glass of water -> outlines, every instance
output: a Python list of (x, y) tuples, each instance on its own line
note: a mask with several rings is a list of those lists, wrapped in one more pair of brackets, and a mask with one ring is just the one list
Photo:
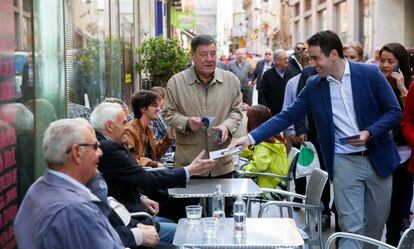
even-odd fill
[(201, 218), (202, 210), (202, 206), (200, 205), (188, 205), (190, 206), (186, 206), (186, 215), (189, 224), (197, 224)]
[(217, 223), (217, 219), (213, 217), (203, 218), (202, 221), (203, 231), (205, 239), (210, 240), (216, 238), (217, 234), (217, 229), (218, 225)]

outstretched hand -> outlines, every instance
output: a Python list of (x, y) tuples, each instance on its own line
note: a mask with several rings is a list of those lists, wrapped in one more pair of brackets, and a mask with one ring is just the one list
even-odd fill
[(230, 149), (231, 149), (235, 147), (242, 146), (244, 148), (245, 148), (252, 144), (251, 143), (250, 139), (247, 135), (236, 139), (233, 139), (228, 147)]
[(214, 160), (208, 159), (202, 159), (205, 153), (205, 150), (202, 150), (201, 152), (192, 162), (187, 168), (189, 172), (190, 176), (203, 174), (209, 171), (214, 167), (216, 162)]

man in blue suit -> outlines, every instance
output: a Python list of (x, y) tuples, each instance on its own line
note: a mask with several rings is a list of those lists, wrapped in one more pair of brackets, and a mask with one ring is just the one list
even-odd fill
[[(401, 112), (398, 102), (391, 88), (376, 66), (366, 64), (354, 63), (344, 59), (342, 45), (338, 36), (331, 31), (320, 31), (307, 40), (309, 47), (308, 52), (311, 60), (318, 74), (309, 78), (308, 82), (293, 104), (285, 111), (277, 115), (244, 137), (234, 140), (230, 146), (257, 144), (282, 131), (294, 122), (311, 113), (315, 121), (326, 167), (334, 187), (335, 202), (339, 216), (339, 224), (342, 231), (364, 235), (377, 239), (381, 239), (383, 228), (389, 213), (391, 196), (392, 180), (391, 174), (398, 165), (400, 160), (390, 130), (399, 123)], [(339, 248), (351, 249), (364, 247), (361, 243), (343, 238), (339, 244)], [(353, 136), (357, 138), (347, 138)]]

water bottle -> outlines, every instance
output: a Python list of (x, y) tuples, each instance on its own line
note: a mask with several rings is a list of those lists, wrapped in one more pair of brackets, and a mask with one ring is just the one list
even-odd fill
[(244, 238), (246, 234), (246, 206), (243, 200), (242, 199), (241, 195), (239, 195), (233, 206), (234, 224), (234, 234), (236, 238)]
[(221, 185), (216, 185), (216, 189), (213, 196), (212, 201), (213, 218), (214, 216), (219, 225), (224, 223), (225, 214), (224, 210), (225, 204), (225, 199), (223, 194), (221, 190)]

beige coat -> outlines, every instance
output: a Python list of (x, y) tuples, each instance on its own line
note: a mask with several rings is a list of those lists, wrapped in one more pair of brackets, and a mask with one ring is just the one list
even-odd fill
[[(237, 130), (242, 118), (242, 114), (239, 105), (241, 100), (240, 83), (238, 79), (230, 72), (216, 68), (215, 75), (208, 88), (198, 79), (193, 66), (173, 76), (169, 81), (167, 87), (167, 93), (165, 99), (164, 119), (170, 126), (176, 130), (176, 143), (175, 164), (178, 166), (184, 166), (189, 165), (194, 158), (204, 149), (206, 150), (205, 158), (208, 158), (208, 152), (226, 148), (229, 144), (233, 133)], [(229, 139), (221, 145), (217, 144), (212, 137), (207, 135), (207, 130), (203, 127), (197, 131), (186, 130), (187, 121), (189, 117), (204, 117), (211, 116), (216, 118), (213, 127), (222, 124), (228, 128), (229, 134)], [(212, 177), (223, 175), (234, 171), (234, 166), (231, 155), (230, 155), (217, 160), (217, 165), (212, 169), (210, 173)]]

